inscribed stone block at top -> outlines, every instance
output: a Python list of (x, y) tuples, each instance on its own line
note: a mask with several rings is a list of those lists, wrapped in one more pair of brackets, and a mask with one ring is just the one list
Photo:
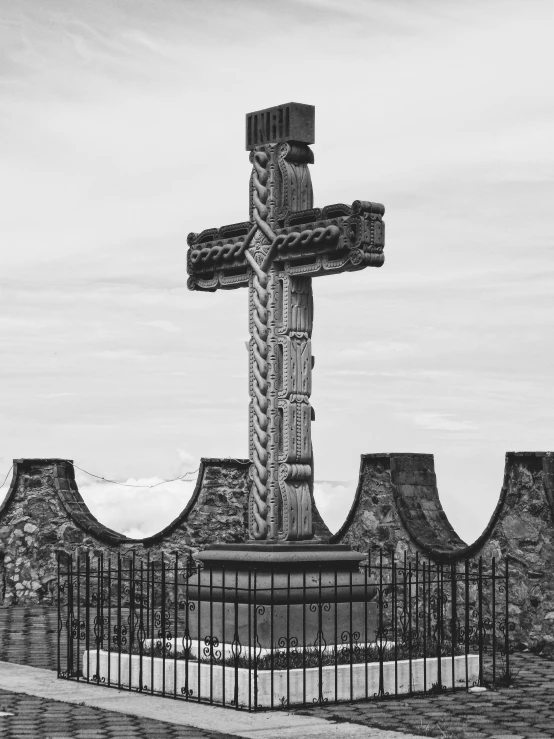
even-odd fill
[(246, 149), (250, 150), (264, 144), (288, 141), (294, 141), (306, 144), (312, 144), (315, 140), (315, 106), (291, 102), (289, 103), (253, 112), (246, 114)]

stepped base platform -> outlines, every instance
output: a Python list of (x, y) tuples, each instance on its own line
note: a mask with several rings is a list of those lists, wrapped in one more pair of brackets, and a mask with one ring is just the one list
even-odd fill
[(216, 545), (195, 555), (204, 567), (195, 572), (187, 583), (187, 599), (189, 612), (188, 629), (191, 638), (217, 640), (218, 644), (237, 643), (243, 648), (273, 649), (287, 647), (321, 646), (374, 641), (378, 624), (375, 584), (370, 583), (365, 572), (360, 572), (360, 564), (366, 557), (346, 546), (317, 543)]

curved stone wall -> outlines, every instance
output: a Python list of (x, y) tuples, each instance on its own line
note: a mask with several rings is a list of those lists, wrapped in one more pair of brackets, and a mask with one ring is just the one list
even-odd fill
[(337, 543), (346, 543), (361, 551), (384, 549), (395, 552), (397, 557), (418, 552), (440, 562), (452, 562), (482, 556), (486, 565), (495, 557), (499, 567), (504, 567), (508, 557), (511, 583), (510, 612), (520, 640), (530, 645), (545, 643), (554, 647), (554, 452), (511, 452), (506, 455), (504, 479), (498, 504), (483, 534), (469, 546), (456, 535), (443, 510), (438, 495), (432, 455), (410, 454), (371, 454), (362, 456), (359, 485), (351, 510), (345, 523), (331, 540)]
[(361, 551), (386, 549), (400, 556), (406, 551), (410, 554), (420, 551), (434, 558), (438, 556), (447, 557), (465, 548), (465, 544), (451, 526), (441, 506), (438, 494), (433, 454), (362, 454), (358, 487), (351, 509), (343, 526), (331, 539), (336, 543), (346, 543)]
[[(194, 492), (184, 510), (171, 524), (155, 535), (142, 539), (131, 539), (102, 525), (89, 511), (78, 490), (71, 461), (60, 459), (15, 459), (11, 486), (0, 508), (0, 602), (5, 605), (34, 602), (52, 602), (57, 571), (57, 552), (78, 553), (87, 551), (94, 556), (117, 557), (134, 551), (138, 555), (147, 554), (155, 558), (163, 554), (185, 554), (213, 543), (243, 542), (247, 536), (248, 460), (202, 459)], [(331, 534), (314, 508), (314, 528), (318, 536), (328, 540)]]

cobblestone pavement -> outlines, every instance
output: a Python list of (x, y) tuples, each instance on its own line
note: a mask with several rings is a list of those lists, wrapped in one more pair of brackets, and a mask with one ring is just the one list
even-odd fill
[[(299, 710), (298, 713), (339, 721), (350, 721), (373, 727), (449, 739), (554, 739), (554, 663), (532, 654), (512, 654), (511, 666), (515, 681), (514, 686), (479, 694), (460, 692), (431, 696), (342, 704)], [(57, 655), (57, 611), (52, 607), (0, 608), (0, 660), (55, 670)], [(87, 738), (117, 736), (126, 739), (147, 736), (189, 737), (222, 736), (188, 728), (172, 726), (165, 734), (157, 728), (147, 734), (143, 724), (161, 725), (166, 732), (166, 724), (80, 707), (9, 694), (9, 701), (28, 700), (37, 712), (48, 708), (46, 715), (57, 711), (71, 722), (71, 712), (82, 710), (88, 718), (83, 720), (83, 730), (74, 728), (72, 733), (35, 734), (31, 732), (6, 734), (6, 737), (27, 736), (64, 738), (71, 736)], [(8, 694), (0, 694), (0, 700), (8, 707)]]
[[(134, 739), (147, 739), (158, 737), (170, 739), (223, 739), (229, 735), (127, 715), (120, 713), (66, 703), (0, 690), (0, 712), (13, 713), (13, 716), (0, 716), (0, 739)], [(57, 664), (57, 609), (37, 606), (30, 608), (16, 607), (0, 608), (0, 660), (26, 665), (32, 667), (56, 670)]]
[[(229, 735), (122, 714), (110, 711), (56, 701), (0, 690), (0, 738), (7, 739), (153, 739), (160, 737), (167, 739), (224, 739)], [(13, 713), (2, 717), (1, 713)]]
[(401, 730), (418, 734), (446, 739), (554, 739), (554, 663), (529, 653), (510, 655), (510, 670), (515, 676), (514, 686), (480, 693), (469, 693), (462, 691), (432, 696), (379, 700), (361, 703), (339, 704), (297, 711), (302, 714), (354, 722), (377, 728)]

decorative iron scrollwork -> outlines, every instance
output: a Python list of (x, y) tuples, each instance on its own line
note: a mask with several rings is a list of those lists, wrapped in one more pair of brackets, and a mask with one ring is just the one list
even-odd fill
[(121, 626), (115, 624), (113, 628), (112, 642), (117, 645), (124, 648), (127, 644), (127, 639), (128, 629), (125, 624)]
[(212, 660), (221, 660), (222, 654), (221, 650), (219, 648), (220, 643), (218, 638), (215, 636), (207, 635), (204, 639), (204, 643), (205, 645), (202, 651), (203, 656)]
[(295, 636), (287, 637), (282, 635), (277, 641), (277, 646), (281, 649), (295, 649), (298, 645), (298, 638)]

